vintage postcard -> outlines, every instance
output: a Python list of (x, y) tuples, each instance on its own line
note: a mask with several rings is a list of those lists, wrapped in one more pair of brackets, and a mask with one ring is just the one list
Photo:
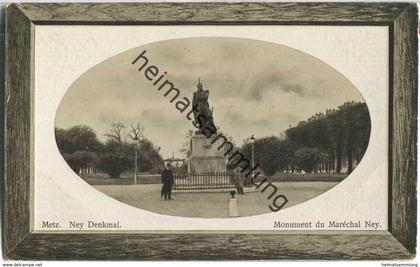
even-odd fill
[(326, 231), (335, 230), (358, 231), (382, 231), (388, 229), (389, 64), (389, 28), (385, 26), (255, 26), (251, 25), (107, 26), (36, 25), (34, 39), (34, 166), (32, 208), (32, 230), (39, 233), (122, 232), (185, 232)]

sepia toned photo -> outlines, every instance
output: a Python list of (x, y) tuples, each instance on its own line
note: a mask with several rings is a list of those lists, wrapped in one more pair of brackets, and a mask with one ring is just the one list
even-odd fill
[(219, 260), (381, 260), (412, 259), (416, 256), (417, 210), (417, 53), (418, 25), (417, 5), (408, 3), (202, 3), (65, 3), (9, 4), (6, 10), (4, 121), (4, 202), (2, 216), (2, 245), (4, 258), (16, 260)]
[(162, 214), (190, 217), (219, 218), (249, 216), (278, 211), (304, 202), (329, 190), (349, 176), (362, 159), (369, 143), (371, 125), (368, 107), (358, 89), (340, 73), (317, 58), (287, 46), (243, 38), (215, 38), (174, 39), (150, 44), (121, 53), (91, 68), (74, 82), (64, 96), (58, 108), (55, 121), (55, 137), (59, 151), (70, 168), (86, 182), (96, 189), (117, 200), (131, 206)]

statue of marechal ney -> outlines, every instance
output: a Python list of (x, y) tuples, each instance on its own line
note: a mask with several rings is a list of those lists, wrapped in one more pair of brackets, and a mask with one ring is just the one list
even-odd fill
[[(209, 90), (204, 90), (203, 85), (199, 79), (197, 87), (197, 91), (193, 93), (193, 100), (192, 100), (194, 119), (196, 125), (200, 125), (202, 127), (196, 133), (203, 133), (203, 129), (213, 129), (216, 133), (216, 128), (213, 121), (213, 109), (214, 108), (210, 109), (208, 101), (209, 95)], [(201, 116), (201, 119), (198, 117)]]
[(218, 150), (216, 145), (211, 144), (211, 138), (206, 137), (203, 133), (203, 129), (211, 129), (212, 133), (215, 134), (217, 129), (213, 121), (213, 109), (210, 109), (208, 101), (209, 95), (209, 91), (204, 89), (203, 85), (199, 79), (196, 92), (194, 92), (192, 101), (195, 125), (200, 126), (200, 127), (194, 134), (190, 141), (190, 155), (188, 167), (189, 173), (202, 173), (227, 172), (227, 161), (223, 154), (223, 150)]

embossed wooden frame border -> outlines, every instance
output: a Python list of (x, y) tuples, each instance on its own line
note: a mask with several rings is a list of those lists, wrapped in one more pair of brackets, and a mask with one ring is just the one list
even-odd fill
[[(10, 4), (6, 11), (6, 84), (4, 96), (4, 145), (3, 230), (3, 254), (6, 259), (33, 260), (232, 260), (267, 259), (391, 259), (414, 258), (416, 248), (416, 211), (417, 149), (416, 145), (417, 131), (417, 26), (417, 5), (407, 3), (119, 3), (82, 3), (45, 4)], [(389, 193), (389, 230), (381, 232), (346, 232), (312, 233), (290, 232), (285, 234), (267, 233), (217, 233), (123, 234), (46, 234), (32, 233), (30, 225), (30, 205), (32, 161), (32, 104), (33, 32), (34, 26), (43, 24), (47, 25), (192, 25), (230, 25), (235, 24), (262, 25), (381, 25), (389, 26), (390, 53), (389, 167), (390, 188)]]

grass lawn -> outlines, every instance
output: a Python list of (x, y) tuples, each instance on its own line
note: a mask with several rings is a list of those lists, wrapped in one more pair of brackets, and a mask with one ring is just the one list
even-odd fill
[[(132, 173), (124, 173), (118, 178), (112, 178), (108, 175), (104, 173), (97, 173), (95, 174), (80, 175), (86, 182), (92, 185), (129, 185), (134, 184), (134, 177)], [(137, 174), (137, 184), (161, 184), (161, 178), (159, 174)]]
[[(189, 217), (220, 218), (228, 217), (228, 204), (230, 196), (228, 192), (220, 193), (173, 193), (173, 201), (164, 201), (160, 199), (161, 184), (138, 184), (136, 185), (99, 185), (93, 186), (98, 190), (117, 200), (132, 206), (161, 214)], [(338, 182), (275, 182), (280, 194), (285, 195), (289, 201), (283, 209), (303, 202), (325, 192), (335, 186)], [(259, 191), (252, 192), (237, 196), (239, 204), (240, 216), (248, 216), (262, 214), (270, 212), (269, 206), (272, 201), (267, 199), (271, 192), (269, 188), (266, 192), (262, 193)]]
[[(280, 173), (280, 172), (270, 177), (258, 176), (257, 181), (260, 181), (266, 177), (268, 181), (277, 182), (340, 182), (347, 176), (346, 174), (326, 173), (293, 174), (289, 173)], [(134, 184), (134, 177), (132, 173), (123, 173), (120, 178), (110, 178), (107, 174), (103, 173), (98, 173), (94, 174), (82, 175), (80, 176), (88, 183), (92, 185), (127, 185)], [(137, 175), (137, 184), (161, 184), (161, 179), (159, 174), (146, 174), (145, 173)]]
[(345, 178), (347, 177), (347, 174), (327, 173), (311, 173), (301, 174), (293, 173), (295, 174), (289, 173), (283, 173), (279, 172), (274, 175), (266, 178), (270, 181), (277, 182), (340, 182)]

